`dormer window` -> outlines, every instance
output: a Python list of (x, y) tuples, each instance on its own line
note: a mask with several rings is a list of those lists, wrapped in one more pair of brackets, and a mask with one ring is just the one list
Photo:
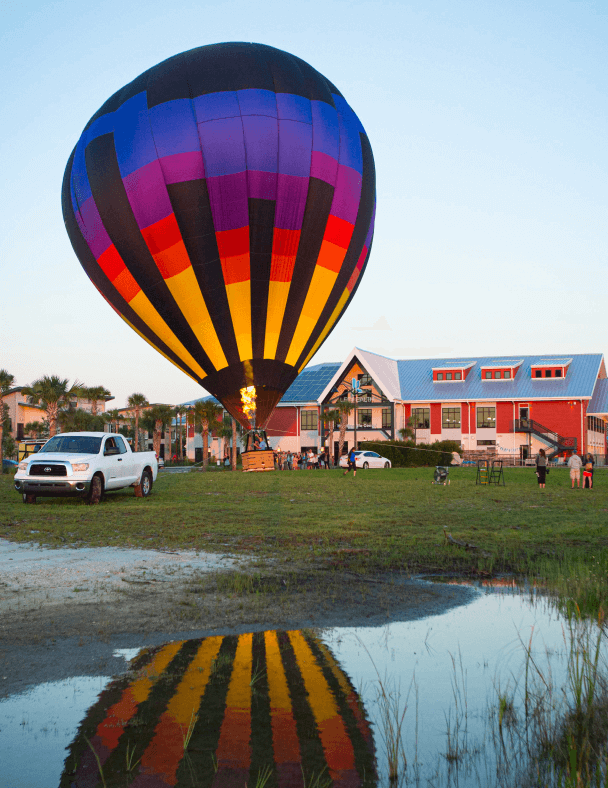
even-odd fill
[(562, 379), (566, 377), (569, 366), (572, 361), (572, 358), (560, 358), (548, 359), (541, 359), (540, 362), (531, 365), (531, 378), (547, 380)]
[(481, 379), (484, 381), (501, 381), (512, 380), (516, 375), (520, 366), (523, 362), (523, 359), (495, 359), (481, 365)]
[(448, 361), (439, 366), (433, 368), (432, 373), (433, 382), (452, 382), (465, 380), (470, 371), (476, 362), (474, 361)]

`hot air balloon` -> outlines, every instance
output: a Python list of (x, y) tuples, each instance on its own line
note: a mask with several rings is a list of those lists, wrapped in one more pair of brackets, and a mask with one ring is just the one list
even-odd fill
[(131, 664), (130, 674), (111, 683), (88, 712), (66, 758), (60, 788), (87, 788), (96, 784), (101, 771), (108, 785), (127, 785), (133, 788), (157, 788), (192, 785), (192, 774), (199, 779), (195, 784), (219, 786), (274, 785), (278, 788), (294, 788), (329, 783), (337, 788), (373, 788), (377, 785), (376, 754), (372, 731), (361, 699), (328, 647), (309, 631), (268, 631), (173, 642), (140, 653)]
[(73, 248), (93, 284), (121, 317), (152, 346), (215, 396), (246, 429), (264, 427), (281, 396), (327, 337), (355, 294), (370, 253), (375, 209), (375, 172), (371, 146), (360, 122), (337, 88), (303, 60), (267, 45), (226, 43), (192, 49), (156, 65), (113, 95), (89, 121), (67, 163), (62, 190), (63, 217)]

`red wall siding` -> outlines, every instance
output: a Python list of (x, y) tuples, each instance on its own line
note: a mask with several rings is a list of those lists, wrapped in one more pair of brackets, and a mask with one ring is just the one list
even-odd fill
[(470, 410), (470, 434), (472, 435), (476, 434), (476, 429), (477, 413), (476, 415), (477, 403), (471, 403)]
[(267, 426), (267, 432), (268, 436), (297, 436), (297, 407), (282, 407), (276, 408), (271, 416)]
[(430, 430), (431, 434), (440, 434), (442, 429), (441, 407), (441, 403), (434, 403), (430, 405)]
[[(496, 405), (497, 410), (496, 415), (496, 429), (498, 433), (510, 433), (512, 428), (513, 414), (513, 404), (510, 402), (497, 402)], [(518, 418), (518, 412), (516, 408), (515, 413), (515, 418)]]
[[(581, 438), (581, 402), (577, 400), (575, 405), (571, 408), (567, 401), (530, 401), (530, 418), (553, 430), (565, 437), (576, 437), (578, 442), (578, 451), (582, 450), (583, 446)], [(583, 404), (583, 425), (585, 424), (586, 408), (586, 400)]]

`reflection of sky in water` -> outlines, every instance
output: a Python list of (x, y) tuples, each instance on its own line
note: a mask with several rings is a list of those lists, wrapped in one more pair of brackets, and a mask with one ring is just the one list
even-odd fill
[[(456, 720), (454, 680), (459, 687), (458, 703), (463, 711), (466, 700), (469, 749), (480, 742), (488, 728), (487, 704), (492, 698), (495, 706), (497, 680), (503, 688), (522, 678), (524, 650), (519, 638), (527, 644), (534, 630), (533, 652), (539, 666), (545, 666), (550, 658), (553, 684), (558, 688), (564, 682), (564, 666), (559, 659), (565, 652), (562, 622), (543, 600), (531, 605), (525, 597), (509, 594), (484, 593), (467, 605), (424, 620), (390, 624), (383, 628), (339, 628), (323, 631), (322, 639), (361, 695), (369, 718), (378, 724), (375, 700), (378, 674), (390, 690), (398, 684), (404, 699), (415, 677), (418, 699), (418, 759), (423, 777), (431, 775), (438, 763), (445, 765), (447, 719), (455, 728)], [(106, 677), (77, 677), (65, 681), (41, 685), (27, 692), (0, 702), (0, 759), (3, 785), (24, 788), (54, 788), (58, 785), (66, 752), (87, 712), (109, 681)], [(406, 716), (405, 739), (410, 769), (413, 765), (416, 721), (416, 689), (411, 688)], [(492, 784), (493, 751), (490, 747), (478, 767), (487, 778), (460, 776), (456, 784), (462, 787)], [(379, 725), (373, 727), (379, 766), (382, 773), (383, 748)], [(116, 653), (131, 659), (137, 650), (123, 649)]]
[(110, 681), (110, 677), (76, 677), (62, 681), (42, 684), (22, 694), (12, 696), (0, 702), (0, 785), (7, 788), (57, 788), (66, 755), (66, 748), (76, 734), (78, 726), (89, 708), (96, 700), (99, 694)]
[[(562, 620), (542, 599), (532, 605), (522, 596), (489, 593), (482, 595), (470, 604), (431, 618), (412, 622), (394, 623), (382, 628), (345, 628), (326, 630), (323, 637), (342, 668), (350, 677), (361, 696), (370, 719), (375, 723), (373, 729), (379, 761), (383, 754), (375, 703), (378, 674), (390, 689), (399, 683), (402, 696), (406, 696), (414, 675), (418, 693), (418, 761), (424, 764), (422, 771), (433, 769), (446, 749), (446, 719), (449, 713), (453, 730), (455, 722), (454, 678), (461, 690), (466, 686), (466, 693), (460, 693), (459, 704), (467, 701), (468, 747), (481, 740), (487, 728), (487, 701), (494, 697), (497, 678), (503, 688), (522, 678), (524, 650), (520, 642), (520, 636), (527, 646), (534, 626), (533, 654), (539, 666), (546, 666), (547, 654), (558, 656), (565, 654)], [(409, 764), (413, 765), (416, 718), (416, 694), (413, 686), (409, 698), (405, 726), (405, 740)], [(562, 686), (565, 676), (565, 665), (552, 658), (552, 678), (555, 686)], [(485, 763), (483, 768), (492, 771), (492, 763)], [(461, 777), (460, 786), (468, 785)], [(471, 784), (478, 785), (477, 776)]]

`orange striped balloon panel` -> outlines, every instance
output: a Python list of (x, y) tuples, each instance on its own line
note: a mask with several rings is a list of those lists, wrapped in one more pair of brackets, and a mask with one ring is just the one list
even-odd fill
[(115, 681), (101, 695), (96, 705), (89, 711), (70, 750), (60, 784), (61, 788), (93, 788), (102, 785), (101, 770), (106, 787), (160, 788), (197, 785), (212, 788), (240, 788), (264, 784), (270, 788), (303, 788), (317, 783), (350, 788), (376, 785), (374, 744), (368, 722), (354, 688), (326, 646), (308, 631), (267, 632), (175, 642), (139, 656), (129, 676)]
[(372, 152), (364, 127), (337, 88), (305, 62), (281, 50), (254, 44), (221, 44), (190, 50), (150, 69), (110, 98), (88, 123), (67, 164), (62, 191), (63, 216), (74, 250), (94, 285), (124, 320), (163, 355), (209, 390), (247, 427), (235, 393), (253, 384), (259, 392), (257, 426), (262, 427), (275, 404), (331, 331), (355, 293), (372, 245), (375, 198), (375, 173)]

